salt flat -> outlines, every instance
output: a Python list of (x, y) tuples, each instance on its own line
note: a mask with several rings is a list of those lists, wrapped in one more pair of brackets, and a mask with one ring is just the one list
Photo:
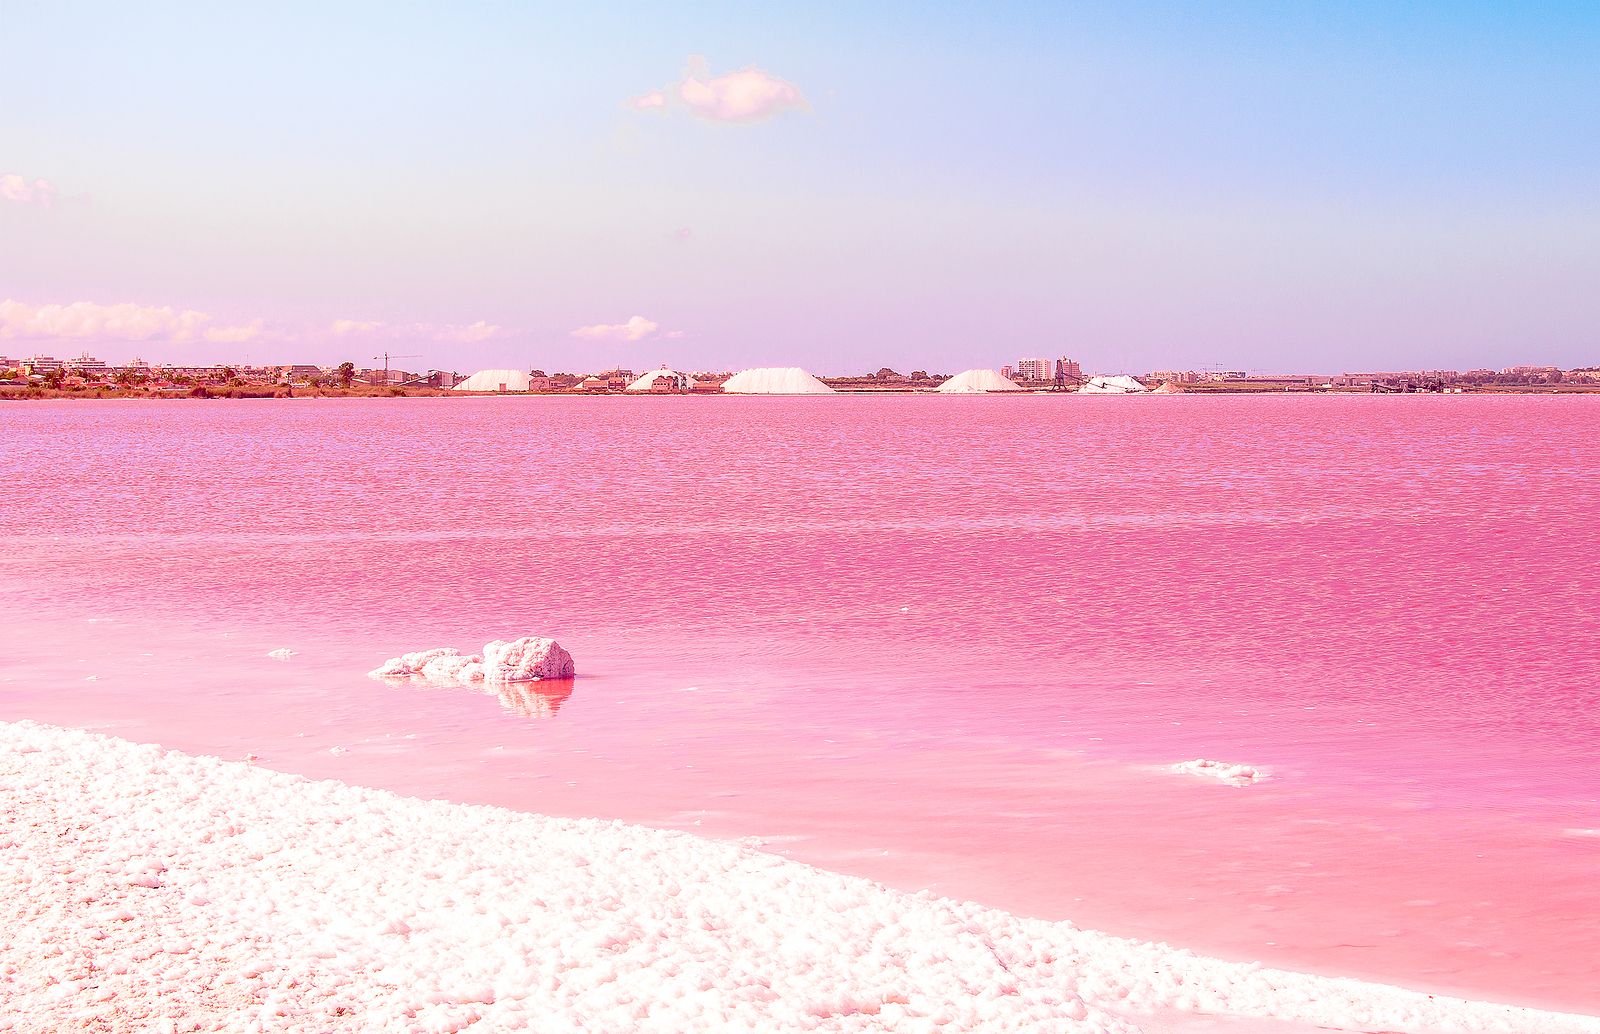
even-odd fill
[(0, 1016), (7, 1030), (614, 1030), (1049, 1030), (1109, 1034), (1206, 1030), (1278, 1034), (1306, 1030), (1598, 1032), (1600, 1019), (1541, 1013), (1225, 962), (925, 895), (907, 894), (733, 844), (607, 821), (558, 819), (492, 808), (425, 801), (333, 782), (322, 782), (23, 721), (0, 725), (0, 870), (12, 892), (0, 906)]

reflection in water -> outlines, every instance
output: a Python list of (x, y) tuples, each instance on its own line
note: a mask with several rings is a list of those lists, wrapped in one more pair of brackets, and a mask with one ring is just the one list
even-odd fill
[(497, 696), (502, 707), (507, 711), (518, 716), (539, 719), (555, 717), (574, 690), (575, 679), (552, 679), (515, 682), (477, 682), (465, 684), (437, 682), (409, 677), (376, 677), (379, 681), (393, 689), (428, 690), (471, 688), (485, 695)]
[(485, 692), (495, 692), (505, 710), (522, 717), (537, 718), (553, 718), (572, 693), (575, 679), (501, 683), (485, 687)]

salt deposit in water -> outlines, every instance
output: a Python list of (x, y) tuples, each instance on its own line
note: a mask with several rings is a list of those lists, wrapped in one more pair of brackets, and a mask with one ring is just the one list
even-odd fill
[(0, 1012), (30, 1030), (222, 1029), (288, 1031), (596, 1030), (1057, 1031), (1066, 1034), (1135, 1034), (1186, 1030), (1600, 1033), (1600, 1019), (1480, 1003), (1219, 960), (932, 896), (899, 892), (734, 844), (610, 821), (557, 818), (412, 798), (25, 722), (0, 724), (0, 808), (8, 850), (0, 851), (0, 882), (17, 889), (1, 912)]
[(1023, 391), (1022, 387), (994, 370), (990, 369), (973, 369), (962, 372), (948, 379), (938, 387), (937, 392), (951, 394), (967, 394), (994, 392)]
[(287, 648), (279, 648), (268, 652), (267, 656), (272, 659), (282, 661), (287, 661), (296, 655), (297, 651)]
[(742, 371), (729, 378), (723, 385), (723, 392), (727, 394), (780, 394), (784, 395), (831, 394), (834, 390), (801, 368), (756, 368)]
[(511, 641), (496, 640), (486, 644), (481, 655), (465, 655), (455, 648), (438, 648), (405, 654), (391, 659), (369, 673), (371, 677), (389, 679), (418, 678), (437, 685), (461, 685), (480, 682), (504, 683), (573, 678), (576, 670), (571, 655), (552, 639), (535, 636), (527, 636)]
[(1197, 759), (1171, 765), (1171, 770), (1178, 773), (1213, 779), (1236, 786), (1245, 786), (1268, 778), (1268, 771), (1249, 765), (1228, 763), (1204, 759)]

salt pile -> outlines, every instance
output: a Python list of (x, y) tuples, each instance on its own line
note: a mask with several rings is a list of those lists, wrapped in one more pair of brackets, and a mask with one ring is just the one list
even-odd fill
[(1198, 759), (1171, 765), (1170, 769), (1177, 773), (1215, 779), (1236, 786), (1245, 786), (1268, 778), (1268, 774), (1265, 770), (1242, 764), (1234, 764), (1204, 759)]
[(800, 368), (756, 368), (742, 371), (729, 378), (723, 385), (723, 392), (730, 394), (832, 394), (834, 390), (815, 377)]
[(608, 821), (563, 819), (409, 798), (25, 722), (0, 725), (0, 880), (14, 891), (0, 908), (0, 1012), (16, 1030), (493, 1031), (1052, 1031), (1070, 1034), (1134, 1034), (1174, 1030), (1472, 1032), (1600, 1034), (1600, 1020), (1437, 997), (1379, 985), (1264, 969), (885, 887), (728, 843)]
[(1119, 375), (1117, 376), (1096, 376), (1079, 388), (1079, 393), (1104, 394), (1146, 393), (1148, 389), (1136, 379), (1130, 376)]
[(485, 645), (481, 655), (464, 655), (455, 648), (439, 648), (411, 653), (390, 659), (368, 675), (375, 678), (392, 679), (418, 678), (437, 685), (460, 685), (478, 682), (503, 683), (572, 678), (576, 672), (571, 655), (552, 639), (528, 635), (512, 641), (496, 640)]
[(627, 385), (625, 391), (646, 392), (656, 389), (657, 385), (674, 390), (692, 390), (696, 382), (694, 378), (686, 374), (666, 368), (662, 368), (642, 375)]
[(478, 371), (454, 386), (454, 390), (477, 392), (527, 392), (530, 388), (530, 378), (528, 373), (518, 370), (500, 369)]
[(1025, 390), (1014, 382), (991, 369), (972, 369), (953, 376), (941, 384), (936, 391), (941, 393), (964, 394)]

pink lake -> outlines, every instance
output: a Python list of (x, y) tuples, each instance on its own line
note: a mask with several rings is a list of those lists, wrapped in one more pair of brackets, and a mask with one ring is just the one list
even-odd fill
[[(834, 869), (1232, 958), (1538, 1006), (1600, 1013), (1600, 399), (1577, 397), (895, 397), (518, 398), (22, 404), (0, 406), (0, 437), (13, 473), (0, 488), (1, 720), (38, 719), (402, 792), (558, 814), (604, 816), (766, 842), (768, 849)], [(466, 690), (391, 688), (363, 674), (394, 653), (530, 633), (554, 635), (575, 654), (581, 677), (559, 694), (503, 700)], [(1262, 766), (1271, 778), (1240, 788), (1167, 770), (1197, 757)]]

